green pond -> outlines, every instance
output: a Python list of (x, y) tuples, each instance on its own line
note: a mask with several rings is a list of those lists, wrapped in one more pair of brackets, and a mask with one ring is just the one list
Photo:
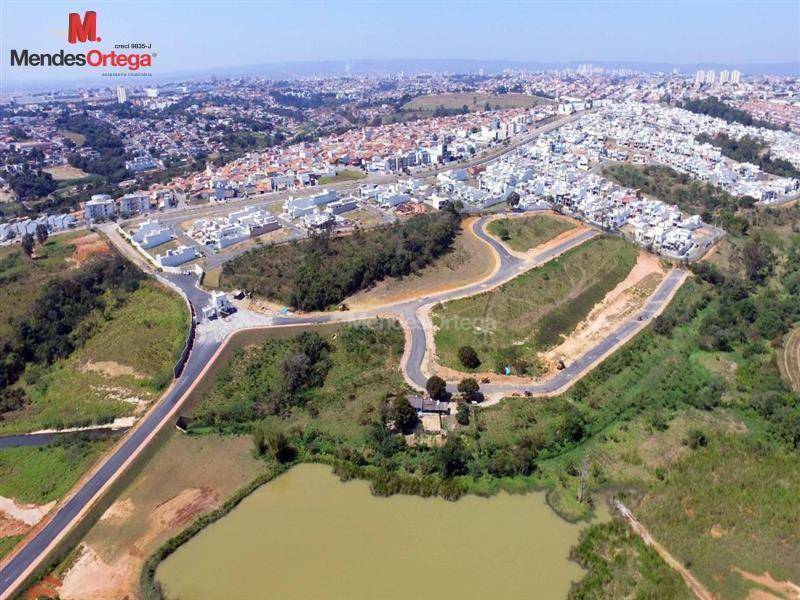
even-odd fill
[(229, 514), (205, 529), (158, 566), (157, 577), (168, 597), (187, 600), (248, 598), (303, 599), (403, 599), (565, 598), (571, 583), (581, 577), (584, 571), (568, 558), (569, 548), (576, 543), (582, 526), (564, 522), (547, 506), (543, 493), (520, 495), (500, 494), (490, 498), (467, 496), (456, 502), (407, 496), (374, 497), (366, 481), (342, 482), (324, 465), (303, 464), (255, 491)]

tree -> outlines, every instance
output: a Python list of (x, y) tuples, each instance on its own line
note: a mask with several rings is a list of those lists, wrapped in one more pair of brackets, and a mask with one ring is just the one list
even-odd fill
[(441, 476), (447, 478), (465, 474), (467, 470), (467, 463), (469, 459), (469, 455), (460, 437), (456, 436), (449, 436), (444, 445), (439, 448), (436, 455), (436, 462)]
[(755, 283), (762, 283), (771, 272), (774, 264), (774, 256), (769, 246), (762, 242), (751, 239), (745, 245), (742, 252), (745, 268), (748, 278)]
[(432, 375), (426, 382), (426, 390), (430, 396), (432, 398), (436, 400), (442, 399), (446, 393), (446, 382), (440, 377), (436, 375)]
[(520, 195), (516, 191), (512, 191), (507, 198), (507, 204), (511, 207), (518, 207), (520, 200)]
[(40, 245), (42, 245), (47, 241), (49, 234), (48, 229), (46, 225), (39, 223), (41, 224), (37, 224), (35, 232), (36, 233), (36, 237)]
[(470, 412), (469, 407), (466, 402), (462, 402), (458, 404), (456, 411), (456, 421), (461, 425), (468, 425), (470, 420)]
[(418, 422), (418, 415), (405, 396), (401, 396), (392, 400), (388, 417), (393, 420), (398, 428), (405, 433), (414, 429)]
[(458, 391), (461, 393), (463, 398), (467, 401), (475, 399), (479, 388), (478, 382), (473, 378), (465, 378), (460, 381), (457, 387)]
[(458, 350), (458, 356), (459, 360), (464, 367), (472, 369), (477, 368), (481, 363), (481, 362), (474, 348), (470, 346), (461, 346)]
[(507, 241), (511, 238), (510, 233), (506, 225), (503, 224), (498, 227), (498, 232), (500, 239), (504, 241)]
[(21, 238), (21, 243), (22, 249), (28, 257), (31, 257), (33, 253), (35, 243), (32, 234), (27, 233)]

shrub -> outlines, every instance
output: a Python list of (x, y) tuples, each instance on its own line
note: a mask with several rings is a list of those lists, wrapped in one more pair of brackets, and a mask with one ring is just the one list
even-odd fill
[(477, 368), (481, 363), (476, 351), (472, 346), (461, 346), (458, 350), (458, 356), (459, 360), (464, 367), (471, 369)]

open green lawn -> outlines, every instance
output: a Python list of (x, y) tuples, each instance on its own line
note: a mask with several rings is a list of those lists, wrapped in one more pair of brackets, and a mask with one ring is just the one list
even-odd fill
[(350, 169), (345, 169), (338, 171), (334, 176), (321, 176), (317, 181), (318, 185), (324, 185), (341, 182), (359, 180), (366, 177), (366, 173), (360, 170)]
[(492, 235), (505, 242), (512, 250), (523, 252), (536, 247), (566, 231), (574, 229), (574, 225), (565, 220), (542, 214), (534, 215), (516, 218), (504, 218), (495, 220), (489, 223), (487, 229)]
[(11, 498), (18, 502), (38, 504), (44, 504), (62, 497), (110, 446), (115, 441), (111, 438), (103, 440), (62, 442), (40, 447), (25, 447), (0, 449), (0, 495)]
[(188, 313), (184, 301), (174, 293), (151, 280), (145, 280), (122, 306), (106, 309), (103, 314), (94, 314), (83, 326), (95, 329), (83, 347), (50, 366), (30, 366), (18, 385), (24, 388), (30, 400), (25, 408), (5, 414), (0, 424), (0, 432), (7, 434), (43, 429), (79, 426), (109, 422), (116, 417), (132, 414), (138, 401), (151, 402), (171, 380), (174, 363), (183, 346), (188, 328)]
[(460, 346), (472, 346), (482, 363), (476, 370), (500, 370), (509, 365), (514, 373), (537, 373), (536, 352), (557, 344), (562, 336), (572, 331), (577, 325), (606, 294), (628, 275), (636, 261), (637, 249), (620, 238), (600, 237), (589, 241), (540, 267), (529, 271), (496, 289), (482, 294), (446, 303), (432, 311), (433, 322), (437, 329), (435, 337), (437, 355), (441, 364), (454, 368), (468, 370), (459, 361), (457, 353)]

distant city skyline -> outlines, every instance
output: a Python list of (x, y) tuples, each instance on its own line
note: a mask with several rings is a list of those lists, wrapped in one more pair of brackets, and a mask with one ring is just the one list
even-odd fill
[[(76, 68), (9, 67), (9, 50), (26, 48), (33, 52), (51, 52), (66, 48), (67, 13), (94, 10), (98, 12), (98, 30), (105, 41), (98, 45), (110, 50), (115, 43), (139, 42), (150, 44), (157, 53), (152, 72), (155, 77), (180, 72), (210, 72), (279, 62), (419, 59), (461, 59), (547, 63), (582, 62), (654, 63), (698, 67), (703, 64), (733, 69), (740, 65), (764, 63), (800, 63), (800, 3), (794, 2), (589, 2), (539, 3), (405, 2), (401, 3), (349, 2), (218, 2), (214, 1), (65, 3), (4, 0), (2, 7), (2, 71), (4, 86), (25, 82), (81, 80), (88, 74), (93, 83), (111, 82), (92, 71)], [(141, 79), (126, 78), (129, 85), (147, 83)]]

